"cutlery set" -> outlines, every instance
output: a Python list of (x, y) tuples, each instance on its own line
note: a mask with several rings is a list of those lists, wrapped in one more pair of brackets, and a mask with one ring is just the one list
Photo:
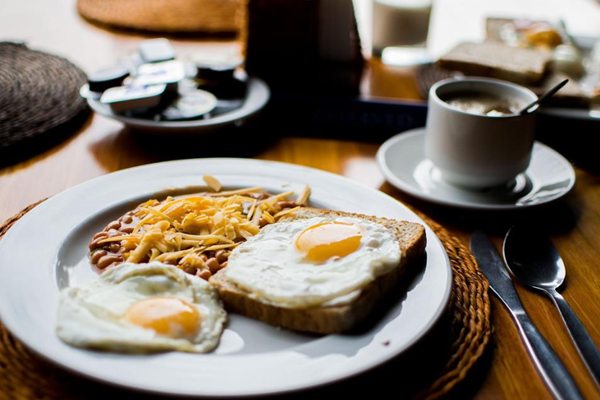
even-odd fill
[(600, 381), (600, 352), (576, 314), (557, 290), (562, 284), (566, 275), (566, 270), (562, 259), (550, 240), (525, 227), (515, 225), (506, 235), (503, 246), (504, 261), (500, 256), (492, 243), (485, 233), (478, 231), (473, 234), (470, 241), (470, 248), (482, 271), (490, 282), (490, 288), (507, 308), (518, 329), (525, 346), (541, 376), (556, 399), (583, 399), (580, 390), (560, 359), (532, 322), (524, 309), (514, 286), (511, 275), (527, 287), (543, 292), (551, 298), (559, 311), (575, 345), (597, 385)]

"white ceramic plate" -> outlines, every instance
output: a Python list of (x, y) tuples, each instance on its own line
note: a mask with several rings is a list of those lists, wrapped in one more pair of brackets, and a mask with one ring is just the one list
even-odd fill
[(181, 134), (181, 135), (213, 132), (217, 128), (241, 124), (247, 119), (252, 117), (265, 107), (270, 98), (270, 90), (266, 83), (261, 79), (252, 77), (248, 79), (248, 85), (246, 97), (243, 100), (242, 106), (231, 111), (211, 118), (176, 121), (156, 121), (148, 119), (131, 117), (127, 117), (113, 112), (108, 105), (102, 103), (98, 100), (92, 98), (88, 98), (88, 103), (93, 110), (98, 113), (121, 122), (128, 127), (135, 129), (141, 133), (165, 135)]
[(514, 210), (545, 205), (560, 199), (566, 195), (573, 189), (576, 179), (574, 169), (568, 161), (554, 150), (538, 142), (534, 144), (530, 166), (511, 183), (504, 188), (478, 191), (459, 188), (444, 181), (441, 177), (440, 172), (424, 154), (425, 128), (419, 128), (396, 135), (388, 140), (380, 147), (377, 156), (378, 166), (387, 180), (400, 190), (423, 200), (442, 205), (467, 209), (488, 210)]
[(369, 214), (424, 223), (414, 213), (389, 196), (340, 176), (304, 167), (266, 161), (235, 159), (199, 159), (155, 164), (124, 170), (83, 183), (51, 198), (28, 213), (0, 240), (0, 317), (8, 329), (31, 349), (62, 366), (95, 379), (132, 388), (169, 394), (212, 396), (240, 396), (283, 392), (316, 386), (351, 376), (379, 365), (404, 351), (430, 329), (443, 312), (449, 298), (452, 278), (449, 261), (441, 243), (428, 227), (427, 264), (423, 272), (415, 277), (406, 295), (389, 309), (374, 325), (364, 332), (342, 335), (315, 336), (278, 329), (257, 321), (231, 314), (229, 325), (216, 352), (204, 355), (171, 352), (154, 355), (130, 355), (96, 352), (70, 347), (59, 340), (55, 333), (59, 289), (97, 278), (87, 260), (87, 244), (94, 233), (137, 203), (166, 190), (203, 185), (202, 174), (213, 174), (227, 187), (263, 186), (273, 192), (301, 189), (305, 183), (312, 187), (312, 206)]

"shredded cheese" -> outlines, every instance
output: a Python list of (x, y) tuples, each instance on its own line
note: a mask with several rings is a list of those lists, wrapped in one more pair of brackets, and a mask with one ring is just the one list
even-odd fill
[(295, 193), (291, 191), (275, 195), (264, 194), (261, 187), (254, 187), (220, 192), (221, 184), (214, 176), (205, 175), (204, 180), (214, 192), (178, 198), (168, 197), (162, 201), (152, 199), (140, 204), (132, 214), (139, 221), (135, 225), (131, 234), (108, 237), (99, 242), (108, 244), (120, 241), (124, 248), (123, 257), (127, 262), (162, 261), (178, 265), (182, 268), (191, 266), (199, 269), (206, 268), (207, 257), (214, 256), (215, 252), (222, 250), (228, 251), (259, 232), (260, 227), (275, 222), (281, 217), (293, 211), (306, 202), (311, 190), (306, 186), (295, 202), (289, 198)]
[(220, 191), (222, 187), (221, 183), (214, 177), (211, 175), (204, 175), (203, 178), (207, 185), (216, 192)]

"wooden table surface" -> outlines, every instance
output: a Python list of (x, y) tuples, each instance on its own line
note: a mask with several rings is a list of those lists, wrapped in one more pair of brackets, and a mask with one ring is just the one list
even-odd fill
[[(282, 137), (270, 140), (263, 147), (249, 151), (243, 156), (299, 164), (341, 174), (387, 193), (427, 213), (467, 244), (470, 234), (476, 229), (483, 228), (492, 234), (496, 244), (500, 245), (502, 234), (516, 220), (528, 219), (547, 230), (565, 260), (568, 272), (567, 284), (563, 293), (596, 342), (600, 341), (600, 177), (576, 168), (578, 183), (573, 193), (563, 202), (543, 210), (519, 214), (495, 215), (454, 211), (432, 206), (409, 198), (386, 183), (373, 160), (379, 144), (342, 140), (295, 137)], [(0, 221), (10, 217), (28, 205), (92, 178), (128, 167), (177, 158), (177, 153), (163, 152), (128, 134), (119, 123), (96, 115), (74, 136), (58, 146), (24, 162), (0, 169)], [(32, 47), (65, 56), (88, 72), (128, 55), (143, 37), (106, 31), (88, 24), (78, 16), (72, 0), (29, 0), (0, 3), (0, 39), (25, 40)], [(482, 379), (474, 382), (468, 396), (475, 399), (551, 399), (550, 395), (537, 374), (506, 311), (494, 297), (492, 315), (494, 330), (490, 365), (480, 365)], [(600, 398), (600, 393), (592, 383), (567, 334), (554, 307), (548, 299), (519, 287), (524, 305), (533, 320), (567, 366), (587, 398)], [(365, 85), (371, 94), (392, 97), (417, 97), (411, 70), (391, 68), (375, 63)], [(177, 52), (182, 55), (205, 49), (217, 51), (237, 52), (237, 43), (186, 40), (174, 42)], [(196, 156), (227, 155), (228, 149), (220, 148), (213, 151), (204, 151)]]

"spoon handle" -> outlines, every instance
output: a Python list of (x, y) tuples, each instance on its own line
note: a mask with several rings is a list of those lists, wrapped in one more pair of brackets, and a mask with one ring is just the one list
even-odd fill
[(553, 300), (559, 311), (567, 328), (576, 347), (595, 381), (596, 385), (600, 386), (600, 353), (596, 345), (580, 320), (564, 298), (555, 290), (552, 289), (547, 291)]
[(569, 79), (564, 79), (564, 80), (560, 82), (540, 97), (525, 107), (518, 114), (523, 115), (527, 113), (529, 109), (533, 107), (535, 105), (540, 104), (548, 98), (552, 96), (559, 90), (568, 83)]

